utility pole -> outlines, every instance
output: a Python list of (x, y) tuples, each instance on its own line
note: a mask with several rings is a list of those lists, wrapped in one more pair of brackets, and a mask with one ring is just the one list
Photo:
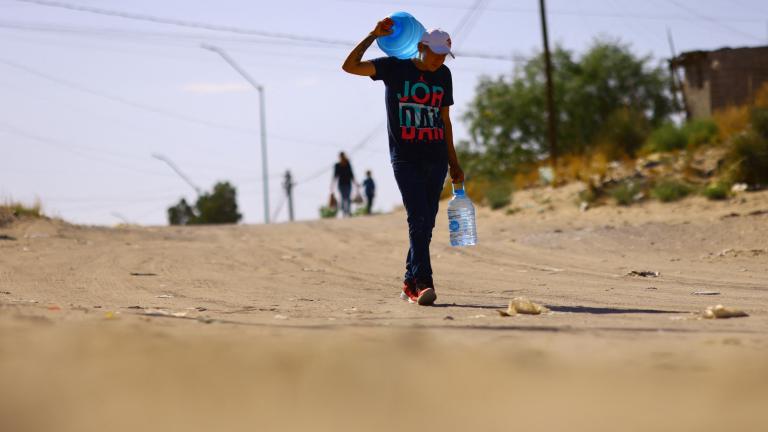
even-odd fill
[(667, 36), (671, 54), (672, 57), (669, 63), (672, 82), (673, 101), (676, 105), (675, 108), (679, 110), (680, 108), (677, 95), (680, 94), (682, 101), (682, 108), (686, 116), (686, 120), (690, 120), (691, 116), (685, 91), (682, 78), (680, 77), (678, 68), (676, 52), (670, 28), (667, 26)]
[(552, 68), (548, 40), (548, 35), (545, 6), (545, 0), (540, 0), (540, 10), (545, 62), (546, 86), (546, 93), (548, 117), (548, 137), (551, 163), (553, 172), (553, 182), (556, 182), (556, 165), (558, 154), (557, 141), (556, 108), (554, 102), (552, 76)]
[(294, 221), (293, 202), (293, 194), (292, 194), (294, 183), (293, 183), (291, 174), (288, 169), (285, 174), (284, 182), (283, 183), (283, 187), (286, 193), (288, 203), (289, 219), (290, 223)]
[(217, 53), (247, 81), (258, 90), (260, 102), (260, 121), (261, 143), (261, 151), (263, 184), (264, 208), (264, 224), (270, 223), (269, 210), (269, 190), (268, 179), (267, 156), (266, 131), (265, 110), (265, 91), (263, 86), (257, 82), (242, 68), (221, 48), (207, 44), (202, 44), (201, 48)]

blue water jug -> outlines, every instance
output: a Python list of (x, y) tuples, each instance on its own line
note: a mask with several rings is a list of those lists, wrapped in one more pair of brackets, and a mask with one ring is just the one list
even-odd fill
[(448, 204), (448, 214), (450, 242), (451, 246), (469, 246), (477, 244), (477, 237), (474, 206), (468, 196), (466, 196), (463, 183), (459, 186), (452, 183), (453, 191), (453, 197)]
[(377, 43), (380, 49), (388, 55), (402, 59), (409, 59), (418, 56), (418, 45), (425, 30), (424, 26), (410, 14), (406, 12), (398, 11), (389, 16), (393, 21), (392, 34), (377, 38)]

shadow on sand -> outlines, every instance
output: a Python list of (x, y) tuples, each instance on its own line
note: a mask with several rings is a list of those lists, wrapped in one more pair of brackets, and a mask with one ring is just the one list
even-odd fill
[[(674, 314), (685, 313), (685, 311), (668, 310), (648, 309), (623, 308), (609, 307), (570, 306), (569, 306), (546, 305), (552, 312), (583, 313), (600, 315), (611, 314)], [(457, 308), (480, 309), (487, 309), (504, 310), (508, 307), (505, 305), (490, 305), (446, 303), (447, 304), (435, 304), (431, 307), (440, 308)]]

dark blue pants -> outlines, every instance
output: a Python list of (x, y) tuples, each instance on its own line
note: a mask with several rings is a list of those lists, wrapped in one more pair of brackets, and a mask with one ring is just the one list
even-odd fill
[(447, 172), (447, 160), (443, 158), (433, 161), (392, 161), (393, 168), (396, 181), (400, 190), (403, 202), (407, 212), (407, 219), (409, 230), (410, 245), (406, 260), (406, 266), (405, 279), (413, 279), (423, 282), (431, 282), (432, 272), (429, 249), (436, 216), (438, 211), (440, 195), (443, 187)]
[(351, 216), (351, 197), (350, 199), (351, 191), (351, 184), (346, 184), (338, 183), (338, 189), (340, 193), (341, 197), (341, 208), (343, 216)]
[(366, 193), (366, 204), (367, 202), (366, 210), (366, 214), (371, 214), (374, 195), (373, 193), (369, 194)]

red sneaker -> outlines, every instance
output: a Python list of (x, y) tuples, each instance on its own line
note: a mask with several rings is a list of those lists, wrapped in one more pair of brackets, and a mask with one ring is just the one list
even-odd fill
[(416, 300), (419, 305), (426, 306), (434, 304), (437, 296), (436, 295), (434, 288), (426, 287), (419, 290), (417, 296), (417, 300)]
[(411, 279), (404, 281), (404, 285), (401, 294), (400, 292), (400, 297), (402, 300), (409, 301), (409, 303), (416, 303), (418, 300), (418, 294), (416, 288), (416, 282)]

